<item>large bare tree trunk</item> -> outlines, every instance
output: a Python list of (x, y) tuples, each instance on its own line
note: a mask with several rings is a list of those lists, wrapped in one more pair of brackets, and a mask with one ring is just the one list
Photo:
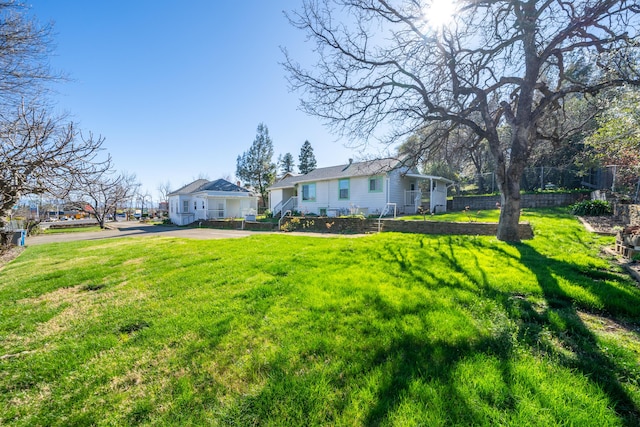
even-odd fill
[(499, 160), (497, 174), (498, 180), (498, 184), (501, 194), (501, 208), (500, 217), (497, 234), (497, 238), (502, 241), (508, 241), (513, 242), (520, 241), (518, 228), (519, 224), (521, 204), (521, 179), (528, 160), (527, 147), (527, 143), (532, 137), (532, 127), (528, 126), (521, 126), (514, 129), (511, 145), (512, 149), (511, 156), (508, 160), (502, 155), (497, 156)]
[[(520, 216), (520, 206), (521, 198), (519, 181), (511, 177), (501, 184), (501, 208), (499, 224), (498, 225), (497, 238), (502, 241), (520, 241), (518, 227)], [(511, 172), (507, 175), (513, 175)]]

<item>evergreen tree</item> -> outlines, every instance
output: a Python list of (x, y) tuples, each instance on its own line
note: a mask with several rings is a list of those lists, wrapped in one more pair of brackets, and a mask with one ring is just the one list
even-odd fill
[(278, 159), (278, 166), (282, 175), (286, 174), (287, 173), (293, 172), (294, 168), (294, 159), (292, 154), (290, 153), (285, 153), (284, 155), (280, 155)]
[(313, 149), (309, 141), (307, 139), (302, 146), (299, 157), (299, 163), (298, 168), (301, 174), (306, 174), (314, 170), (317, 164)]
[(267, 194), (267, 189), (274, 181), (276, 173), (276, 165), (271, 161), (274, 154), (273, 143), (269, 135), (267, 126), (260, 122), (257, 128), (257, 133), (252, 145), (248, 151), (237, 157), (237, 165), (236, 176), (246, 183), (257, 189), (262, 197), (262, 205), (266, 208)]

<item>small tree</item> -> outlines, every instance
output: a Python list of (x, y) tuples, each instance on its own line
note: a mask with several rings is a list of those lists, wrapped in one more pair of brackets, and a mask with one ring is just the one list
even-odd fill
[(160, 196), (160, 202), (164, 202), (167, 203), (168, 201), (168, 196), (171, 192), (171, 184), (169, 180), (165, 182), (158, 185), (157, 190)]
[(307, 139), (302, 145), (299, 157), (299, 164), (298, 168), (301, 174), (306, 174), (312, 171), (316, 168), (317, 164), (313, 149), (309, 141)]
[(115, 218), (117, 207), (125, 204), (131, 200), (140, 185), (137, 181), (135, 174), (128, 174), (124, 172), (116, 175), (112, 170), (105, 170), (97, 173), (92, 176), (89, 175), (81, 177), (78, 181), (77, 189), (72, 192), (73, 204), (79, 208), (85, 210), (89, 209), (90, 213), (94, 215), (101, 229), (105, 227), (105, 223), (111, 213)]
[(272, 161), (274, 153), (273, 144), (266, 125), (260, 123), (257, 128), (257, 133), (250, 149), (237, 158), (237, 163), (236, 176), (247, 184), (257, 189), (261, 196), (263, 207), (266, 207), (267, 195), (267, 188), (274, 182), (276, 173), (276, 165)]
[(287, 152), (283, 155), (279, 156), (278, 161), (278, 166), (282, 175), (286, 174), (287, 173), (293, 172), (294, 168), (294, 159), (292, 154)]

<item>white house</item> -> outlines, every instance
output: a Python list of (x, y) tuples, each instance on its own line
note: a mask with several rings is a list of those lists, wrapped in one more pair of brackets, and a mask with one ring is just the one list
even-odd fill
[[(383, 159), (363, 162), (353, 162), (343, 165), (316, 169), (306, 175), (295, 175), (289, 174), (268, 188), (270, 209), (275, 217), (289, 210), (331, 216), (354, 213), (361, 213), (365, 215), (378, 215), (382, 213), (393, 213), (393, 208), (398, 213), (416, 213), (423, 200), (428, 199), (430, 212), (446, 212), (447, 187), (454, 182), (441, 177), (419, 174), (416, 169), (405, 166), (402, 161), (395, 159)], [(429, 183), (421, 187), (429, 189), (428, 193), (423, 195), (419, 185), (421, 181)]]
[(199, 179), (173, 192), (168, 195), (169, 209), (169, 217), (174, 224), (181, 225), (186, 225), (199, 220), (246, 217), (248, 215), (255, 215), (257, 211), (258, 197), (248, 190), (222, 179), (211, 181)]

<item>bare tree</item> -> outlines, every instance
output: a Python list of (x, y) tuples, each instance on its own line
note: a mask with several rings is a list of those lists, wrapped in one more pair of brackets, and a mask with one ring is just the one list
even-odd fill
[(171, 192), (171, 184), (169, 180), (165, 182), (158, 185), (157, 190), (160, 196), (160, 201), (165, 203), (168, 202), (168, 196)]
[[(520, 181), (531, 154), (539, 141), (554, 137), (538, 124), (562, 112), (565, 97), (576, 94), (590, 96), (610, 87), (627, 83), (638, 84), (638, 34), (640, 5), (637, 0), (460, 0), (456, 16), (446, 28), (427, 23), (430, 1), (410, 0), (305, 0), (302, 9), (289, 15), (291, 23), (305, 32), (314, 43), (319, 60), (309, 68), (299, 64), (285, 51), (285, 66), (293, 88), (304, 91), (303, 109), (326, 120), (337, 131), (366, 140), (385, 124), (392, 129), (389, 141), (397, 141), (433, 122), (466, 128), (487, 142), (497, 169), (497, 183), (502, 195), (502, 207), (497, 235), (500, 240), (517, 241), (520, 212)], [(583, 58), (595, 67), (594, 77), (586, 81), (573, 78), (566, 68), (576, 58)]]
[(85, 138), (77, 131), (72, 123), (64, 123), (60, 119), (52, 118), (45, 110), (36, 110), (22, 107), (14, 117), (6, 117), (0, 113), (0, 230), (5, 226), (4, 218), (23, 195), (51, 194), (63, 199), (80, 179), (84, 179), (108, 168), (109, 158), (100, 160), (98, 156), (104, 139), (91, 136)]
[(81, 209), (93, 214), (101, 228), (105, 228), (105, 223), (111, 215), (115, 218), (118, 206), (122, 206), (131, 200), (134, 196), (140, 184), (138, 183), (135, 175), (124, 172), (116, 174), (110, 169), (98, 171), (98, 172), (92, 175), (84, 175), (76, 177), (76, 189), (72, 191), (71, 196), (74, 205)]
[(93, 173), (101, 168), (100, 162), (94, 162), (102, 144), (102, 139), (82, 138), (71, 123), (66, 123), (59, 117), (52, 117), (45, 108), (47, 85), (61, 78), (50, 70), (48, 60), (51, 42), (51, 26), (41, 26), (27, 15), (25, 6), (16, 1), (0, 0), (0, 242), (4, 243), (7, 237), (4, 230), (6, 216), (21, 197), (29, 194), (58, 193), (63, 194), (69, 190), (73, 175)]
[(35, 20), (28, 17), (26, 7), (21, 3), (11, 0), (0, 0), (0, 106), (12, 110), (17, 105), (25, 101), (32, 105), (36, 100), (43, 101), (42, 95), (48, 83), (62, 78), (50, 70), (48, 63), (48, 56), (50, 52), (52, 27), (48, 25), (41, 26)]

